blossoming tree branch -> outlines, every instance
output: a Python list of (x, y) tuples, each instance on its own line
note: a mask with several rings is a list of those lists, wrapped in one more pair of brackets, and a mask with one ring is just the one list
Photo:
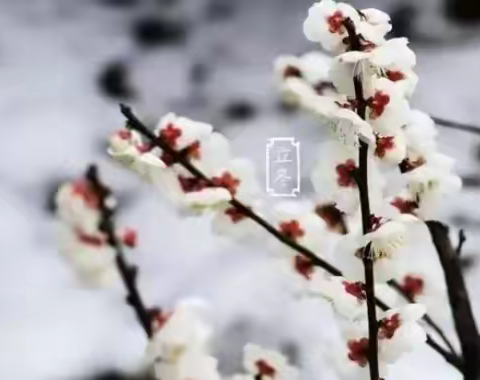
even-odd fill
[[(461, 181), (452, 171), (453, 159), (437, 151), (435, 123), (426, 113), (410, 108), (409, 101), (418, 80), (414, 70), (416, 59), (405, 38), (385, 38), (391, 28), (389, 15), (375, 9), (358, 10), (347, 4), (323, 0), (311, 6), (304, 24), (304, 33), (309, 40), (320, 44), (329, 54), (316, 51), (299, 56), (281, 56), (275, 63), (275, 70), (285, 101), (304, 109), (318, 118), (319, 128), (329, 128), (332, 138), (318, 147), (318, 162), (311, 176), (316, 195), (309, 201), (279, 202), (272, 209), (265, 204), (252, 162), (232, 155), (228, 140), (210, 125), (172, 114), (162, 117), (155, 129), (150, 129), (125, 105), (120, 106), (127, 125), (111, 137), (109, 151), (111, 156), (149, 182), (183, 214), (199, 215), (212, 214), (212, 228), (215, 233), (235, 239), (239, 244), (256, 239), (261, 244), (265, 244), (295, 292), (332, 305), (343, 340), (334, 365), (342, 379), (386, 379), (405, 353), (427, 344), (461, 373), (466, 380), (480, 379), (480, 341), (459, 261), (462, 239), (457, 250), (453, 248), (447, 227), (435, 219), (439, 201), (461, 190)], [(137, 235), (133, 229), (119, 230), (114, 222), (116, 202), (109, 188), (101, 180), (96, 167), (90, 167), (84, 178), (62, 186), (57, 195), (58, 214), (63, 223), (62, 250), (87, 282), (105, 286), (115, 282), (124, 284), (128, 301), (147, 336), (146, 364), (160, 380), (216, 380), (222, 378), (217, 369), (217, 361), (209, 351), (210, 330), (201, 316), (202, 304), (197, 300), (180, 301), (174, 311), (147, 306), (137, 287), (138, 268), (129, 262), (124, 251), (135, 246)], [(281, 353), (250, 344), (244, 348), (244, 373), (233, 376), (234, 380), (296, 380), (300, 372)], [(460, 346), (458, 351), (437, 322), (447, 296)], [(439, 255), (426, 254), (418, 245), (421, 231), (430, 237), (428, 243)]]

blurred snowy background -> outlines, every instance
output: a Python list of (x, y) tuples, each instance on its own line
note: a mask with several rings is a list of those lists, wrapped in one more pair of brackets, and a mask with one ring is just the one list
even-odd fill
[[(295, 300), (282, 288), (282, 280), (262, 250), (237, 246), (212, 235), (206, 222), (196, 219), (182, 219), (147, 186), (115, 164), (105, 155), (106, 137), (124, 123), (117, 106), (119, 101), (130, 103), (143, 118), (152, 123), (169, 109), (211, 123), (232, 139), (236, 154), (254, 158), (263, 181), (267, 138), (292, 135), (302, 143), (302, 195), (309, 195), (308, 173), (313, 164), (315, 146), (325, 134), (311, 117), (281, 108), (272, 72), (272, 60), (281, 53), (299, 54), (316, 48), (304, 39), (301, 27), (311, 0), (0, 0), (0, 118), (3, 137), (0, 141), (0, 379), (23, 380), (90, 379), (101, 373), (112, 371), (134, 373), (139, 369), (146, 339), (119, 292), (83, 288), (68, 265), (56, 252), (55, 224), (52, 215), (52, 193), (61, 180), (80, 175), (89, 162), (99, 162), (104, 178), (118, 191), (121, 206), (120, 222), (140, 229), (140, 246), (132, 258), (141, 268), (140, 289), (149, 303), (167, 307), (183, 296), (203, 296), (211, 303), (210, 317), (217, 331), (215, 350), (226, 375), (239, 368), (242, 344), (251, 341), (282, 349), (305, 369), (304, 379), (336, 379), (322, 357), (322, 349), (335, 335), (329, 308)], [(393, 14), (396, 34), (409, 36), (417, 53), (419, 81), (413, 105), (438, 117), (480, 124), (480, 28), (480, 11), (473, 0), (360, 0), (352, 3), (360, 7), (377, 7)], [(480, 317), (480, 287), (477, 263), (480, 225), (480, 136), (441, 128), (440, 139), (444, 151), (458, 160), (457, 169), (466, 182), (461, 196), (444, 204), (442, 214), (455, 229), (465, 228), (468, 238), (463, 252), (470, 290)], [(403, 367), (393, 372), (390, 380), (410, 379), (415, 374), (424, 379), (460, 379), (459, 375), (427, 348), (406, 358)], [(101, 379), (117, 379), (113, 374)]]

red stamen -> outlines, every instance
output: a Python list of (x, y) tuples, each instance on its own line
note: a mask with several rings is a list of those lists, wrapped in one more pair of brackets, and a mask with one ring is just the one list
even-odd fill
[(419, 277), (411, 275), (408, 275), (404, 277), (403, 283), (401, 287), (403, 291), (411, 301), (415, 300), (417, 296), (421, 295), (424, 291), (425, 283), (423, 279)]
[(79, 230), (75, 231), (77, 237), (79, 241), (87, 245), (89, 245), (95, 247), (100, 247), (105, 243), (105, 239), (101, 237), (87, 234)]
[(385, 156), (387, 152), (387, 151), (392, 149), (395, 147), (394, 136), (389, 136), (381, 137), (377, 136), (376, 139), (376, 144), (375, 155), (376, 155), (380, 158), (386, 157)]
[(133, 248), (137, 245), (138, 239), (138, 234), (136, 230), (132, 229), (126, 229), (122, 237), (122, 240), (125, 245), (131, 248)]
[(367, 296), (366, 295), (366, 287), (364, 283), (360, 282), (356, 282), (352, 283), (344, 280), (343, 284), (346, 292), (354, 296), (360, 301), (366, 300)]
[(258, 372), (257, 376), (267, 376), (273, 378), (275, 377), (276, 371), (274, 367), (273, 367), (267, 362), (265, 360), (261, 359), (262, 360), (258, 360), (255, 364), (257, 368)]
[(349, 159), (344, 163), (336, 166), (337, 178), (337, 182), (339, 186), (346, 187), (356, 187), (356, 182), (352, 174), (357, 168), (354, 159)]
[(301, 255), (297, 255), (294, 259), (294, 266), (296, 271), (306, 279), (309, 280), (311, 279), (313, 274), (314, 274), (315, 268), (313, 262), (309, 259)]
[(368, 363), (368, 354), (369, 342), (368, 338), (362, 338), (359, 340), (350, 340), (348, 343), (348, 347), (349, 351), (348, 356), (349, 359), (355, 362), (361, 367), (365, 367)]
[(395, 197), (391, 203), (391, 205), (395, 207), (403, 214), (414, 214), (415, 211), (419, 206), (418, 202), (410, 200), (407, 200), (400, 197)]
[(296, 220), (291, 220), (289, 221), (280, 223), (280, 232), (286, 237), (291, 240), (295, 241), (299, 238), (303, 236), (304, 236), (305, 232), (301, 227), (300, 223)]
[(402, 324), (401, 318), (399, 313), (393, 315), (393, 316), (389, 318), (385, 318), (380, 321), (379, 322), (379, 330), (378, 335), (380, 339), (391, 339), (394, 335), (395, 333)]
[(327, 18), (327, 21), (329, 28), (330, 33), (339, 33), (339, 34), (343, 33), (344, 28), (343, 23), (345, 19), (343, 13), (339, 10), (337, 10), (337, 11)]
[(176, 147), (177, 142), (178, 138), (182, 135), (182, 130), (178, 128), (173, 126), (173, 124), (169, 124), (166, 128), (162, 129), (160, 133), (160, 138), (166, 142), (169, 146), (173, 148)]
[(246, 218), (245, 214), (241, 212), (238, 208), (232, 206), (232, 207), (227, 208), (224, 213), (228, 216), (229, 216), (231, 220), (233, 223), (237, 223), (242, 220)]
[(395, 82), (402, 80), (406, 78), (406, 75), (401, 71), (399, 71), (387, 70), (386, 73), (387, 78), (392, 81)]
[(178, 175), (178, 179), (181, 187), (184, 192), (187, 193), (193, 192), (200, 191), (204, 189), (209, 186), (205, 180), (194, 177), (185, 177), (181, 175)]
[(132, 134), (132, 132), (130, 130), (126, 129), (122, 129), (118, 131), (117, 134), (122, 140), (129, 140), (131, 138)]
[(240, 180), (234, 177), (231, 173), (227, 172), (224, 172), (221, 177), (213, 177), (212, 180), (214, 186), (227, 188), (226, 189), (234, 196), (237, 190), (237, 189), (241, 182)]
[(73, 188), (72, 191), (74, 195), (82, 197), (85, 202), (89, 207), (94, 208), (98, 208), (100, 204), (100, 200), (98, 196), (90, 185), (87, 180), (79, 180), (72, 183)]
[(389, 104), (390, 100), (390, 96), (380, 91), (377, 91), (374, 96), (369, 98), (367, 101), (367, 103), (370, 108), (370, 117), (371, 119), (375, 119), (381, 116), (384, 112), (387, 105)]

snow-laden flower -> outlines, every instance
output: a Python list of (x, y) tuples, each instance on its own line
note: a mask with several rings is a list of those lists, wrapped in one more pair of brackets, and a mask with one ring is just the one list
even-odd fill
[[(358, 167), (358, 153), (355, 148), (346, 146), (334, 141), (329, 141), (320, 145), (319, 150), (318, 163), (314, 169), (311, 178), (317, 197), (318, 202), (322, 204), (326, 203), (333, 204), (340, 210), (347, 214), (352, 214), (357, 211), (359, 204), (359, 196), (357, 184), (354, 174)], [(375, 162), (371, 156), (369, 158), (369, 168), (368, 175), (370, 198), (372, 201), (381, 199), (381, 193), (383, 186), (382, 179)]]
[(79, 229), (63, 225), (60, 231), (59, 240), (59, 246), (61, 254), (65, 256), (68, 261), (86, 284), (94, 286), (112, 286), (119, 280), (119, 276), (115, 262), (116, 252), (107, 242), (105, 235), (99, 231), (86, 233)]
[[(141, 174), (175, 205), (182, 211), (192, 211), (196, 212), (225, 207), (233, 197), (243, 201), (252, 201), (253, 194), (258, 194), (258, 186), (254, 177), (254, 165), (243, 159), (232, 159), (230, 155), (230, 145), (226, 138), (220, 134), (212, 131), (211, 125), (176, 116), (175, 114), (168, 114), (160, 120), (155, 132), (160, 139), (193, 167), (203, 173), (204, 177), (194, 175), (179, 163), (177, 157), (167, 150), (163, 151), (158, 147), (146, 145), (141, 149), (141, 153), (128, 156), (134, 161), (129, 165), (134, 169), (142, 167)], [(133, 150), (130, 142), (126, 143), (128, 148), (124, 147), (121, 139), (115, 137), (111, 151), (120, 152)], [(120, 154), (113, 154), (115, 158), (124, 157)]]
[[(299, 244), (313, 252), (320, 257), (325, 257), (329, 252), (329, 241), (325, 222), (307, 205), (296, 202), (281, 202), (275, 206), (275, 218), (278, 231), (287, 239)], [(314, 266), (311, 260), (301, 255), (276, 239), (272, 238), (269, 243), (270, 249), (280, 259), (287, 260), (289, 266), (294, 272), (305, 280), (310, 280), (314, 272)]]
[(426, 220), (433, 218), (441, 202), (444, 197), (458, 192), (461, 188), (462, 184), (460, 177), (450, 172), (451, 164), (445, 156), (440, 159), (446, 164), (437, 166), (424, 164), (402, 175), (407, 187), (397, 196), (391, 200), (391, 204), (397, 208), (402, 213), (414, 215), (421, 219)]
[(309, 294), (319, 296), (331, 303), (335, 311), (344, 318), (351, 320), (355, 320), (364, 317), (367, 311), (366, 304), (366, 293), (365, 284), (361, 282), (351, 282), (340, 276), (329, 276), (323, 275), (321, 276), (316, 276), (309, 289)]
[(218, 362), (215, 358), (200, 351), (192, 350), (186, 350), (174, 363), (159, 361), (155, 366), (155, 371), (156, 377), (160, 380), (221, 380), (221, 377), (218, 371)]
[(378, 338), (379, 340), (379, 355), (385, 362), (393, 363), (398, 360), (400, 356), (412, 350), (426, 341), (426, 334), (424, 330), (417, 322), (425, 315), (426, 311), (425, 306), (418, 304), (410, 304), (397, 309), (391, 309), (386, 312), (384, 316), (379, 322)]
[(211, 334), (211, 329), (204, 321), (202, 317), (205, 308), (205, 304), (201, 300), (191, 299), (180, 302), (171, 312), (157, 311), (152, 322), (153, 333), (146, 350), (146, 361), (150, 364), (154, 364), (156, 376), (161, 379), (186, 380), (192, 379), (199, 380), (220, 380), (217, 370), (217, 361), (208, 354), (208, 347)]
[(360, 77), (364, 88), (368, 90), (374, 85), (373, 81), (377, 78), (386, 78), (391, 82), (392, 86), (399, 95), (409, 98), (413, 93), (418, 82), (418, 78), (413, 69), (416, 63), (416, 58), (414, 52), (407, 46), (409, 41), (405, 38), (396, 38), (387, 41), (382, 45), (368, 52), (352, 51), (344, 53), (336, 57), (331, 64), (330, 77), (339, 92), (346, 94), (349, 98), (355, 98), (355, 91), (353, 83), (354, 76)]
[(268, 350), (254, 344), (247, 344), (244, 348), (244, 360), (243, 362), (245, 370), (256, 378), (260, 378), (263, 380), (296, 380), (298, 377), (298, 370), (293, 366), (289, 364), (287, 358), (279, 352), (274, 350)]
[(335, 257), (339, 266), (344, 272), (347, 279), (364, 281), (364, 269), (363, 260), (365, 253), (367, 247), (371, 248), (367, 254), (373, 258), (375, 279), (378, 282), (385, 282), (393, 278), (401, 269), (404, 258), (401, 251), (407, 247), (410, 229), (418, 219), (410, 215), (402, 214), (392, 218), (388, 218), (372, 215), (370, 233), (364, 234), (360, 231), (351, 233), (344, 236), (338, 246), (338, 251)]
[(79, 179), (79, 180), (63, 184), (57, 192), (56, 197), (57, 214), (61, 221), (67, 224), (73, 228), (76, 228), (87, 234), (93, 234), (97, 232), (100, 219), (100, 199), (87, 180)]
[(332, 0), (322, 0), (311, 7), (308, 12), (308, 16), (303, 25), (304, 33), (308, 40), (321, 43), (326, 50), (337, 52), (344, 51), (346, 47), (345, 40), (348, 35), (344, 23), (348, 18), (355, 25), (360, 25), (360, 16), (356, 9), (345, 3), (337, 3)]
[(367, 9), (363, 9), (359, 12), (362, 20), (371, 25), (371, 26), (375, 31), (378, 35), (383, 36), (390, 32), (392, 28), (391, 20), (390, 16), (386, 13), (377, 9), (373, 8), (369, 8)]
[(384, 136), (390, 136), (395, 135), (408, 120), (409, 112), (409, 106), (402, 93), (398, 91), (393, 82), (385, 78), (373, 78), (371, 87), (365, 89), (365, 99), (367, 103), (366, 120), (371, 124), (373, 131)]
[(437, 148), (435, 139), (438, 133), (434, 122), (428, 114), (418, 110), (411, 110), (409, 116), (407, 124), (402, 128), (406, 139), (407, 147), (407, 151), (406, 160), (413, 166), (417, 163), (423, 163), (427, 161), (427, 158), (435, 154)]
[(277, 58), (274, 63), (274, 70), (282, 92), (285, 101), (290, 104), (295, 105), (301, 105), (305, 102), (304, 98), (314, 97), (317, 95), (327, 95), (336, 93), (336, 90), (329, 78), (329, 71), (332, 58), (321, 52), (313, 51), (300, 56), (283, 55)]
[(392, 165), (397, 165), (402, 162), (405, 158), (406, 154), (406, 140), (403, 131), (400, 130), (393, 135), (389, 136), (381, 136), (380, 134), (376, 134), (375, 156), (385, 163)]

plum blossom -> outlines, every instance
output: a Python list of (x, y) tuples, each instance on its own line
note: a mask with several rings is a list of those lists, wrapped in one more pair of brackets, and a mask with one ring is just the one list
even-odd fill
[(423, 317), (426, 312), (425, 306), (418, 304), (410, 304), (397, 309), (391, 309), (386, 312), (382, 319), (379, 320), (379, 329), (378, 333), (379, 345), (379, 356), (388, 363), (393, 363), (401, 357), (404, 353), (412, 351), (416, 347), (426, 342), (426, 334), (422, 327), (417, 322)]
[(366, 253), (364, 248), (369, 247), (369, 253), (374, 261), (374, 271), (376, 282), (385, 282), (393, 278), (402, 269), (402, 263), (405, 258), (402, 252), (407, 246), (411, 228), (418, 219), (410, 215), (402, 214), (393, 218), (371, 215), (371, 227), (370, 232), (364, 235), (359, 232), (350, 234), (345, 236), (338, 246), (338, 251), (335, 257), (340, 267), (344, 272), (348, 279), (364, 281), (363, 257)]
[(202, 313), (204, 309), (204, 304), (201, 300), (191, 299), (182, 301), (170, 312), (159, 311), (154, 315), (153, 324), (154, 333), (146, 349), (146, 359), (148, 363), (154, 363), (156, 376), (160, 379), (185, 380), (191, 379), (200, 380), (220, 380), (217, 370), (217, 361), (208, 354), (208, 346), (211, 335), (211, 328), (202, 320)]
[[(359, 197), (357, 183), (355, 179), (355, 171), (358, 167), (358, 152), (352, 147), (348, 147), (334, 141), (329, 141), (319, 145), (319, 157), (317, 166), (314, 169), (311, 178), (313, 185), (317, 195), (317, 202), (322, 203), (333, 204), (341, 211), (347, 214), (353, 214), (358, 210), (359, 204)], [(383, 186), (382, 179), (375, 162), (370, 156), (369, 165), (369, 182), (370, 200), (381, 199), (381, 193)]]
[(305, 103), (307, 98), (313, 98), (317, 96), (335, 94), (336, 90), (329, 77), (329, 71), (332, 58), (321, 52), (313, 51), (297, 57), (297, 56), (286, 55), (278, 57), (274, 63), (274, 67), (276, 76), (280, 85), (280, 88), (286, 102), (295, 105)]
[[(59, 230), (59, 241), (60, 251), (75, 269), (79, 275), (87, 284), (97, 286), (113, 286), (119, 279), (115, 261), (116, 251), (110, 244), (105, 233), (100, 228), (101, 216), (100, 205), (101, 199), (87, 179), (80, 179), (61, 185), (56, 195), (57, 215), (61, 223)], [(117, 233), (118, 242), (129, 248), (135, 247), (138, 239), (136, 230), (127, 229)], [(105, 201), (108, 207), (114, 209), (116, 202), (111, 194)]]
[(346, 48), (345, 39), (348, 35), (347, 31), (344, 25), (345, 20), (350, 19), (356, 25), (360, 25), (360, 15), (353, 7), (345, 3), (337, 3), (332, 0), (324, 0), (314, 4), (309, 10), (307, 18), (304, 23), (303, 27), (304, 33), (308, 40), (321, 43), (326, 50), (337, 52), (344, 50)]
[(255, 344), (247, 344), (244, 348), (244, 367), (248, 374), (263, 380), (294, 380), (298, 378), (298, 369), (289, 364), (287, 358), (277, 351), (265, 349)]
[[(226, 204), (234, 197), (241, 199), (252, 198), (252, 194), (257, 192), (258, 187), (254, 178), (254, 166), (243, 159), (236, 159), (231, 157), (229, 143), (223, 135), (214, 132), (211, 125), (195, 121), (170, 113), (161, 119), (155, 131), (156, 135), (167, 145), (174, 150), (194, 167), (205, 175), (204, 179), (194, 175), (180, 164), (176, 160), (168, 151), (164, 151), (150, 144), (144, 144), (138, 149), (138, 142), (133, 131), (125, 130), (116, 133), (111, 140), (110, 154), (115, 158), (122, 160), (127, 156), (129, 165), (144, 175), (147, 179), (181, 211), (200, 212), (217, 208), (225, 209)], [(127, 137), (130, 139), (126, 142), (122, 139)], [(127, 136), (130, 131), (133, 135)]]

